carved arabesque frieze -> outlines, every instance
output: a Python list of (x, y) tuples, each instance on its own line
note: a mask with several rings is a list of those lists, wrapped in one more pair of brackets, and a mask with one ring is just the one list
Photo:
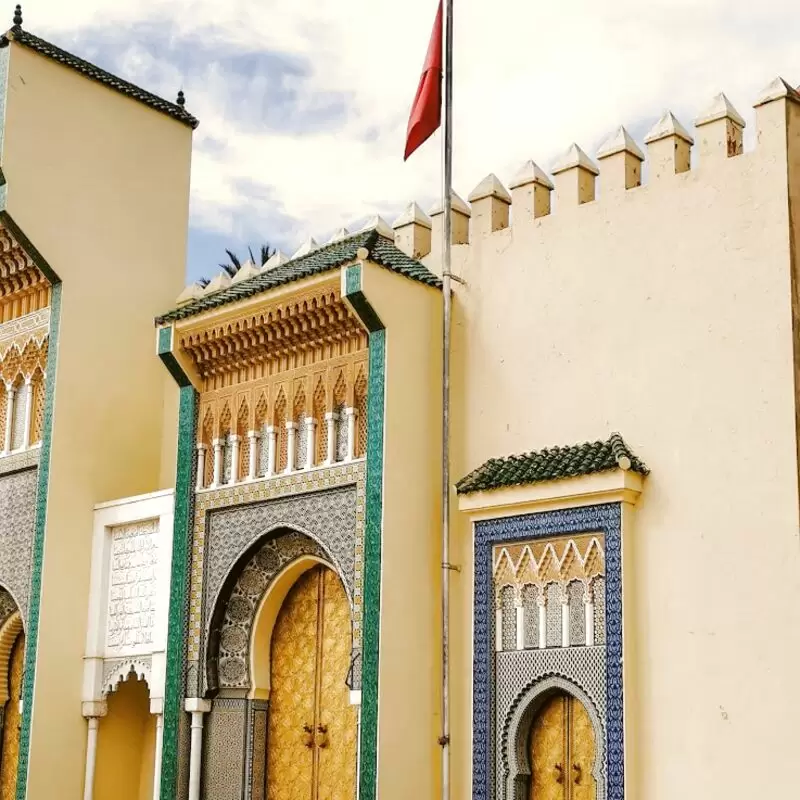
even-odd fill
[(0, 226), (0, 323), (4, 323), (48, 306), (50, 299), (50, 284), (29, 256), (5, 227)]
[(254, 308), (251, 303), (241, 313), (226, 317), (224, 321), (214, 320), (179, 329), (180, 347), (191, 356), (208, 390), (229, 386), (320, 362), (365, 348), (367, 337), (358, 320), (343, 301), (336, 282), (328, 282), (323, 286), (276, 300), (266, 301)]

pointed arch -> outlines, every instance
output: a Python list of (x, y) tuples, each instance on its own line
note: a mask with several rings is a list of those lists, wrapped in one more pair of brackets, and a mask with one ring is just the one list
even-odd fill
[(366, 455), (368, 423), (367, 404), (367, 386), (365, 364), (359, 366), (354, 388), (354, 405), (357, 414), (356, 421), (356, 438), (354, 451), (356, 459)]
[(317, 423), (316, 451), (314, 460), (315, 464), (322, 464), (327, 457), (328, 433), (327, 423), (325, 419), (326, 405), (326, 395), (324, 382), (321, 375), (317, 381), (313, 397), (313, 416)]
[(287, 403), (285, 394), (283, 388), (281, 388), (277, 397), (273, 414), (275, 433), (276, 462), (275, 466), (276, 472), (281, 472), (286, 468), (287, 462), (287, 434), (286, 430), (287, 414)]
[(11, 659), (11, 653), (19, 635), (23, 632), (23, 624), (21, 614), (17, 608), (0, 627), (0, 708), (9, 700), (9, 671)]

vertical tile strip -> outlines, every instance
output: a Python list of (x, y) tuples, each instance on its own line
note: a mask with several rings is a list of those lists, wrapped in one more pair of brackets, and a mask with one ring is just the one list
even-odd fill
[(16, 800), (25, 800), (26, 796), (37, 655), (45, 531), (47, 518), (47, 499), (49, 479), (59, 332), (61, 305), (62, 283), (53, 283), (51, 294), (51, 313), (48, 351), (45, 402), (41, 449), (38, 472), (38, 480), (33, 544), (29, 615), (26, 627), (26, 646), (23, 689), (23, 710), (19, 738), (19, 755), (16, 794)]
[(178, 749), (178, 729), (180, 723), (185, 642), (184, 635), (187, 624), (188, 599), (187, 595), (188, 569), (191, 535), (194, 459), (194, 443), (197, 407), (197, 395), (192, 385), (180, 387), (177, 470), (176, 479), (174, 520), (166, 658), (165, 695), (162, 755), (161, 800), (173, 800), (177, 797)]
[(375, 800), (377, 793), (379, 662), (382, 533), (383, 527), (383, 484), (386, 352), (386, 332), (382, 321), (362, 292), (362, 266), (358, 264), (345, 268), (342, 284), (343, 295), (353, 308), (369, 332), (369, 368), (367, 402), (368, 427), (367, 438), (365, 493), (364, 572), (364, 602), (361, 727), (359, 783), (358, 800)]

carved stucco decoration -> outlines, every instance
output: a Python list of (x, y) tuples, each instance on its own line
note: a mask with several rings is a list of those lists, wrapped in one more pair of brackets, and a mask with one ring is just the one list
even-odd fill
[[(256, 598), (262, 596), (274, 575), (286, 564), (302, 555), (316, 555), (330, 562), (341, 577), (352, 606), (356, 590), (356, 487), (352, 485), (303, 495), (222, 509), (209, 514), (206, 531), (206, 559), (204, 575), (204, 653), (207, 649), (209, 626), (218, 603), (225, 603), (224, 617), (228, 622), (227, 644), (233, 651), (222, 647), (222, 633), (220, 639), (221, 657), (218, 664), (213, 662), (212, 654), (208, 652), (211, 677), (215, 680), (217, 665), (221, 684), (240, 687), (249, 686), (245, 654), (249, 645), (249, 636), (258, 604)], [(220, 591), (234, 569), (239, 573), (230, 597), (236, 597), (233, 609)], [(262, 537), (266, 544), (253, 554), (249, 552)], [(237, 653), (226, 657), (225, 652)]]
[(19, 472), (0, 476), (0, 584), (9, 594), (19, 608), (24, 621), (27, 621), (31, 574), (31, 561), (37, 489), (37, 469), (29, 469)]
[(120, 684), (125, 681), (133, 674), (137, 679), (146, 681), (149, 687), (151, 682), (152, 664), (151, 656), (136, 656), (128, 658), (110, 659), (105, 660), (103, 666), (103, 676), (102, 681), (103, 689), (102, 693), (104, 698), (108, 693), (116, 691)]

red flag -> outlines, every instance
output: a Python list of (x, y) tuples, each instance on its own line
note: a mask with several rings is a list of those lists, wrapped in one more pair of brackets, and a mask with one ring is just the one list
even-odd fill
[(440, 0), (436, 17), (423, 69), (411, 111), (408, 125), (404, 161), (440, 127), (442, 98), (441, 85), (443, 68), (442, 45), (442, 18), (443, 4)]

